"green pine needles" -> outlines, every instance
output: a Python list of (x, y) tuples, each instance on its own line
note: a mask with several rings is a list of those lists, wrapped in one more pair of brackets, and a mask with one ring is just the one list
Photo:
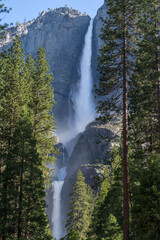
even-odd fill
[(11, 48), (6, 52), (2, 53), (0, 59), (0, 92), (1, 96), (0, 105), (0, 175), (1, 179), (0, 184), (0, 223), (0, 239), (6, 240), (15, 239), (30, 239), (49, 240), (53, 238), (50, 231), (47, 217), (45, 213), (45, 187), (48, 173), (46, 165), (46, 162), (54, 163), (54, 154), (56, 151), (54, 147), (56, 140), (54, 136), (54, 120), (52, 110), (54, 103), (54, 98), (52, 84), (52, 74), (49, 73), (49, 68), (44, 49), (40, 47), (35, 60), (29, 55), (25, 61), (24, 53), (21, 47), (21, 44), (17, 37), (16, 37)]
[(67, 240), (82, 240), (87, 238), (87, 233), (90, 223), (91, 219), (91, 215), (93, 207), (93, 196), (91, 188), (85, 183), (85, 178), (80, 169), (77, 173), (77, 174), (75, 182), (73, 186), (73, 190), (71, 195), (70, 210), (68, 217), (67, 223), (66, 225), (68, 233), (67, 236)]

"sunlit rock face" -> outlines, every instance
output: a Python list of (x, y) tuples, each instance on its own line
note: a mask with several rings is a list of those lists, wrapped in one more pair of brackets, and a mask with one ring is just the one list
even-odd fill
[(101, 30), (103, 23), (101, 19), (102, 17), (104, 20), (107, 14), (107, 8), (105, 3), (98, 9), (97, 14), (94, 19), (93, 26), (93, 41), (92, 46), (93, 50), (92, 55), (93, 53), (92, 61), (92, 65), (93, 79), (96, 85), (98, 83), (98, 79), (97, 74), (98, 76), (97, 67), (97, 59), (99, 52), (99, 48), (100, 50), (101, 46), (103, 43), (99, 36), (101, 32)]
[(55, 117), (58, 125), (61, 129), (66, 127), (67, 120), (69, 112), (68, 103), (69, 96), (72, 88), (77, 82), (79, 78), (79, 63), (82, 50), (84, 43), (84, 37), (88, 27), (90, 19), (88, 15), (84, 14), (80, 14), (78, 11), (66, 7), (57, 9), (53, 11), (51, 10), (47, 12), (43, 11), (38, 18), (26, 23), (20, 24), (7, 30), (6, 37), (5, 39), (1, 41), (1, 51), (6, 50), (11, 44), (14, 36), (17, 34), (19, 35), (26, 55), (31, 54), (35, 57), (36, 53), (40, 46), (44, 47), (54, 79), (53, 83), (55, 96), (55, 100), (57, 103), (54, 108)]

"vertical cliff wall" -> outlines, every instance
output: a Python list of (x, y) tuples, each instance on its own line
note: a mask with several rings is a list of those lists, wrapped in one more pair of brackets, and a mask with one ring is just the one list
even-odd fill
[[(54, 79), (53, 83), (55, 96), (55, 99), (57, 103), (54, 108), (55, 117), (57, 122), (58, 128), (62, 130), (66, 128), (69, 111), (69, 107), (68, 103), (71, 90), (76, 85), (79, 78), (79, 69), (80, 59), (84, 42), (84, 37), (88, 27), (90, 19), (89, 15), (81, 14), (76, 10), (65, 7), (47, 11), (43, 11), (40, 16), (33, 20), (8, 29), (6, 34), (6, 38), (0, 41), (0, 51), (6, 50), (10, 46), (15, 35), (19, 35), (23, 47), (25, 51), (26, 55), (31, 54), (35, 57), (36, 53), (40, 46), (44, 47)], [(106, 6), (105, 4), (98, 10), (93, 22), (93, 30), (92, 53), (92, 66), (93, 82), (98, 83), (97, 70), (97, 61), (98, 51), (102, 43), (99, 37), (102, 25), (101, 17), (105, 18), (106, 14)]]
[(1, 51), (6, 50), (10, 46), (15, 35), (19, 35), (21, 42), (26, 54), (32, 54), (32, 56), (36, 56), (36, 53), (40, 46), (44, 47), (49, 63), (52, 72), (53, 72), (54, 79), (53, 83), (56, 103), (54, 110), (56, 120), (58, 124), (59, 129), (65, 128), (66, 126), (68, 115), (69, 114), (68, 103), (69, 95), (71, 90), (78, 80), (79, 78), (78, 74), (79, 62), (84, 42), (84, 37), (88, 27), (90, 19), (89, 15), (80, 14), (78, 11), (63, 7), (65, 8), (59, 8), (52, 11), (47, 12), (43, 11), (38, 18), (26, 23), (21, 24), (15, 27), (8, 29), (6, 34), (6, 38), (0, 42)]
[(101, 18), (105, 19), (107, 12), (107, 8), (105, 3), (104, 3), (101, 8), (98, 9), (97, 14), (94, 19), (93, 26), (93, 39), (92, 46), (93, 50), (92, 55), (92, 70), (94, 82), (96, 84), (98, 83), (98, 79), (97, 74), (98, 76), (97, 67), (97, 59), (99, 52), (99, 50), (101, 46), (103, 43), (99, 36), (101, 32), (102, 25), (102, 21)]

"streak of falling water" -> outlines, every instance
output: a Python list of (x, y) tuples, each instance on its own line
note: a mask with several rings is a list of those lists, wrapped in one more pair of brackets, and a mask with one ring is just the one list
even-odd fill
[(53, 206), (52, 221), (53, 219), (52, 226), (53, 226), (52, 228), (52, 232), (55, 239), (58, 240), (62, 237), (61, 228), (61, 192), (63, 185), (64, 181), (54, 181), (52, 184), (53, 192), (54, 190), (53, 199)]
[(79, 82), (76, 89), (72, 89), (70, 95), (69, 104), (70, 114), (68, 120), (68, 129), (66, 132), (60, 133), (60, 138), (62, 142), (64, 145), (72, 139), (76, 137), (79, 133), (84, 131), (87, 124), (95, 119), (95, 107), (94, 100), (92, 92), (93, 85), (92, 76), (91, 64), (92, 54), (92, 36), (93, 24), (93, 20), (91, 20), (89, 25), (88, 30), (85, 36), (85, 40), (80, 63), (80, 77)]
[[(93, 21), (91, 20), (89, 25), (88, 30), (85, 36), (85, 43), (83, 49), (80, 65), (80, 79), (77, 91), (73, 93), (71, 98), (73, 106), (74, 112), (70, 117), (69, 121), (70, 123), (68, 131), (60, 135), (61, 142), (67, 147), (67, 142), (76, 137), (80, 132), (84, 131), (87, 124), (95, 119), (95, 111), (93, 98), (92, 93), (92, 76), (91, 69), (92, 47), (92, 37)], [(58, 175), (58, 181), (54, 181), (52, 184), (52, 188), (54, 192), (53, 197), (53, 203), (52, 228), (52, 232), (55, 239), (58, 240), (63, 237), (62, 223), (61, 212), (61, 193), (64, 182), (66, 175), (65, 159), (63, 153), (63, 160), (62, 167), (59, 171), (57, 177)]]
[(88, 30), (85, 37), (85, 42), (82, 54), (80, 66), (80, 71), (81, 77), (80, 77), (78, 94), (75, 97), (75, 126), (77, 133), (84, 131), (87, 124), (95, 119), (95, 110), (93, 98), (92, 89), (92, 73), (91, 69), (92, 49), (92, 38), (93, 20), (91, 20), (90, 23)]
[(57, 181), (52, 182), (53, 200), (53, 204), (52, 221), (52, 231), (54, 238), (54, 239), (58, 240), (62, 238), (63, 236), (62, 224), (62, 220), (61, 215), (62, 217), (61, 210), (61, 193), (64, 182), (64, 180), (66, 176), (66, 167), (64, 166), (65, 162), (65, 158), (64, 149), (63, 150), (62, 156), (63, 156), (62, 162), (62, 166), (59, 170), (57, 175), (58, 179)]

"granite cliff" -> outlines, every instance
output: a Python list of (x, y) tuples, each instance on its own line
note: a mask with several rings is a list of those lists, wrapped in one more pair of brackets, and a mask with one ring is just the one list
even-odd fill
[(97, 14), (94, 19), (93, 28), (93, 44), (92, 61), (92, 68), (94, 83), (96, 84), (98, 83), (98, 79), (97, 74), (98, 76), (97, 67), (97, 59), (99, 52), (99, 48), (100, 50), (101, 46), (103, 43), (99, 36), (100, 34), (103, 22), (102, 22), (101, 18), (105, 19), (107, 13), (107, 9), (106, 4), (104, 4), (98, 9)]
[(30, 22), (24, 23), (8, 29), (6, 34), (6, 38), (0, 42), (1, 51), (6, 50), (10, 46), (15, 35), (18, 34), (23, 46), (26, 55), (31, 54), (35, 56), (40, 46), (44, 47), (48, 61), (49, 61), (50, 68), (53, 73), (54, 79), (53, 83), (54, 89), (55, 99), (57, 103), (54, 108), (55, 117), (59, 128), (65, 128), (69, 111), (68, 101), (71, 90), (78, 80), (79, 76), (78, 70), (80, 58), (84, 42), (84, 36), (87, 30), (89, 24), (90, 18), (88, 15), (79, 13), (78, 11), (66, 7), (53, 10), (47, 11), (49, 12), (43, 11), (40, 16)]
[[(35, 57), (38, 49), (41, 45), (45, 49), (47, 58), (49, 62), (51, 72), (53, 72), (54, 79), (53, 83), (54, 89), (55, 99), (57, 103), (54, 108), (54, 112), (58, 127), (60, 129), (66, 128), (66, 125), (69, 113), (69, 99), (71, 91), (76, 85), (79, 79), (79, 66), (82, 50), (84, 43), (84, 37), (90, 21), (90, 17), (86, 14), (82, 14), (76, 10), (66, 7), (62, 7), (54, 10), (44, 11), (37, 18), (25, 23), (19, 24), (16, 26), (9, 28), (4, 39), (0, 40), (0, 51), (7, 50), (11, 46), (14, 36), (18, 34), (26, 55), (31, 54)], [(94, 83), (97, 83), (97, 62), (98, 50), (102, 43), (99, 37), (102, 24), (101, 17), (105, 17), (106, 13), (106, 8), (105, 4), (97, 11), (97, 14), (94, 19), (93, 26), (92, 56), (92, 70)]]

